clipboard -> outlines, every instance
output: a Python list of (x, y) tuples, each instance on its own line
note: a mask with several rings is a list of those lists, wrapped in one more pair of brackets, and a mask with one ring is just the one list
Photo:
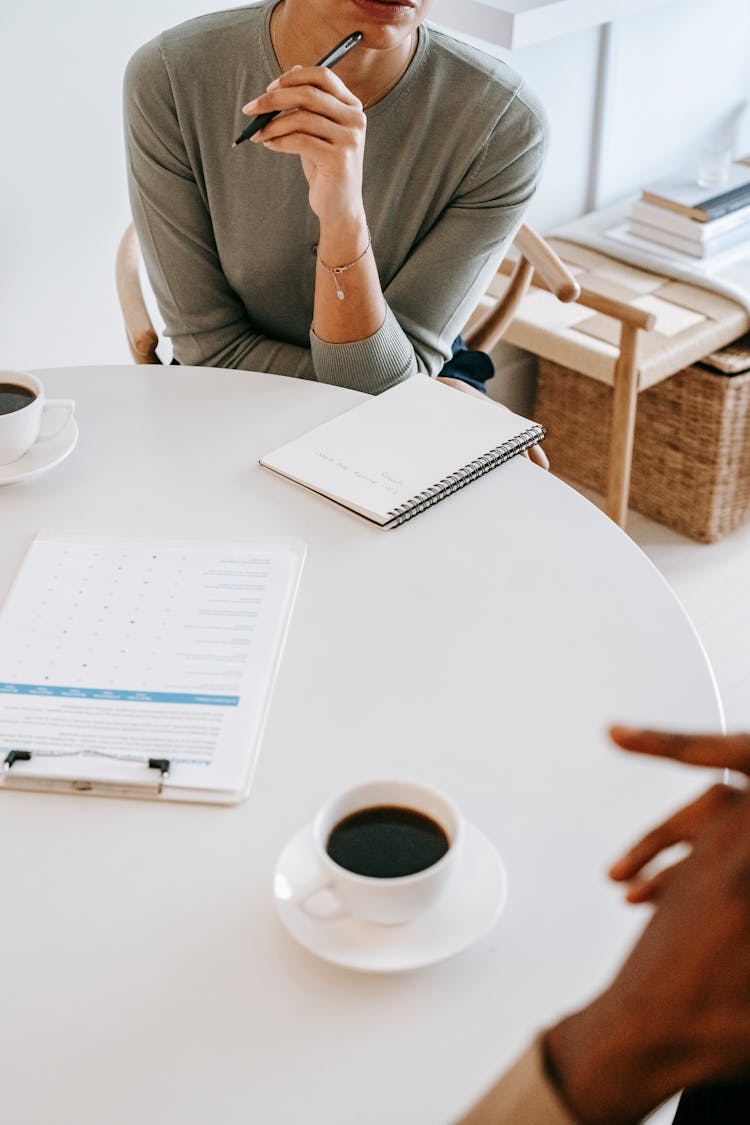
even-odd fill
[(295, 541), (203, 542), (39, 534), (31, 544), (0, 613), (0, 789), (234, 804), (248, 795), (303, 566), (306, 545)]

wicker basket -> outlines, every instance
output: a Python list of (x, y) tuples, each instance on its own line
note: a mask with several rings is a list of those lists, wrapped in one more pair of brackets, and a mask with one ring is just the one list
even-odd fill
[[(703, 542), (714, 542), (730, 532), (750, 515), (750, 373), (730, 377), (691, 366), (639, 394), (638, 399), (629, 506), (686, 535)], [(555, 473), (602, 493), (606, 491), (612, 399), (612, 387), (547, 360), (540, 360), (535, 416), (549, 431), (545, 446)]]

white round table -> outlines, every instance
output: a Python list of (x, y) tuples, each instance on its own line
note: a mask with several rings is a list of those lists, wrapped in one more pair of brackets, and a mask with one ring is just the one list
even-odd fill
[[(41, 371), (49, 395), (76, 398), (81, 440), (71, 458), (47, 475), (0, 490), (0, 595), (4, 595), (36, 530), (230, 539), (289, 536), (307, 541), (308, 555), (250, 797), (236, 808), (0, 792), (2, 863), (2, 1117), (14, 1125), (257, 1125), (447, 1124), (468, 1105), (541, 1026), (591, 994), (609, 977), (644, 919), (603, 876), (608, 862), (645, 827), (706, 781), (675, 766), (628, 757), (610, 746), (603, 731), (611, 719), (687, 728), (719, 728), (722, 713), (709, 665), (691, 624), (658, 572), (615, 524), (556, 479), (519, 458), (396, 530), (384, 532), (257, 465), (259, 455), (357, 403), (354, 392), (267, 375), (186, 368), (105, 367)], [(468, 819), (492, 840), (506, 862), (510, 889), (507, 907), (491, 934), (451, 960), (414, 973), (375, 976), (338, 969), (300, 948), (279, 923), (270, 891), (274, 864), (282, 848), (329, 794), (363, 778), (392, 774), (418, 776), (451, 793)]]

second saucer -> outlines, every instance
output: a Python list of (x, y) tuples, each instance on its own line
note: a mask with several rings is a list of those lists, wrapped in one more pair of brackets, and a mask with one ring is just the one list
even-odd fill
[(305, 948), (322, 959), (346, 968), (365, 972), (386, 973), (409, 971), (439, 962), (460, 952), (479, 940), (493, 927), (505, 906), (508, 884), (504, 865), (493, 845), (476, 827), (467, 823), (464, 846), (452, 879), (435, 904), (412, 921), (398, 925), (384, 925), (359, 921), (347, 916), (314, 917), (290, 898), (290, 888), (300, 881), (315, 862), (311, 825), (306, 826), (291, 839), (280, 855), (274, 874), (274, 896), (280, 919), (290, 934)]

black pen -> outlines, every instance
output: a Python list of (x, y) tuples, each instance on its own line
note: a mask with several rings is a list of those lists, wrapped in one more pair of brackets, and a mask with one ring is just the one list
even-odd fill
[[(333, 67), (354, 47), (363, 39), (363, 32), (356, 31), (348, 36), (314, 65), (318, 67)], [(272, 111), (254, 117), (231, 146), (235, 147), (247, 140), (263, 128), (282, 111)]]

